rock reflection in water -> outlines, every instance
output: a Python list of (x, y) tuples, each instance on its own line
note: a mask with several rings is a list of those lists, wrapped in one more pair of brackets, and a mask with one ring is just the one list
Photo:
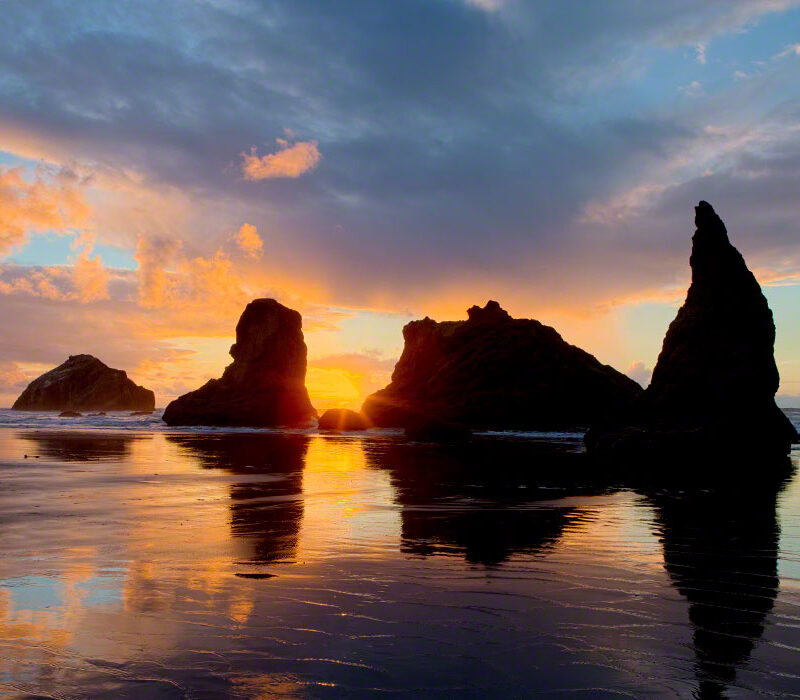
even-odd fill
[(565, 473), (581, 478), (585, 461), (570, 444), (541, 446), (509, 440), (486, 443), (477, 440), (469, 445), (434, 445), (391, 443), (382, 451), (371, 450), (368, 454), (373, 467), (390, 469), (392, 484), (396, 490), (396, 502), (401, 505), (401, 551), (417, 555), (462, 555), (468, 563), (497, 566), (516, 554), (535, 554), (552, 547), (570, 523), (586, 516), (580, 509), (570, 506), (545, 506), (541, 502), (574, 493), (598, 492), (597, 487), (577, 486), (573, 479), (567, 480)]
[[(26, 435), (0, 430), (0, 639), (0, 692), (17, 697), (366, 697), (381, 695), (425, 697), (615, 696), (704, 697), (796, 694), (797, 543), (800, 539), (800, 486), (795, 479), (776, 512), (777, 487), (760, 491), (747, 483), (745, 494), (655, 489), (602, 483), (571, 444), (479, 436), (468, 446), (413, 445), (394, 435), (315, 437), (262, 433), (119, 436)], [(62, 455), (83, 453), (87, 463), (22, 459), (23, 450), (38, 446)], [(120, 462), (106, 456), (122, 449), (130, 452)], [(778, 589), (776, 561), (781, 562), (782, 578)]]
[(649, 496), (656, 515), (664, 556), (664, 566), (676, 588), (689, 601), (689, 618), (692, 624), (699, 698), (727, 697), (727, 689), (735, 683), (738, 669), (747, 664), (756, 644), (763, 634), (767, 618), (778, 594), (778, 554), (780, 530), (776, 512), (777, 497), (783, 484), (765, 485), (755, 483), (736, 488), (659, 494)]
[(222, 469), (232, 474), (243, 476), (243, 480), (230, 486), (231, 531), (234, 536), (246, 538), (251, 543), (252, 551), (247, 563), (262, 564), (292, 561), (296, 554), (304, 508), (302, 499), (303, 471), (309, 438), (299, 435), (241, 433), (220, 435), (171, 435), (166, 438), (178, 446), (184, 454), (196, 460), (204, 468)]
[(150, 436), (130, 435), (119, 433), (43, 432), (29, 430), (17, 432), (17, 437), (31, 444), (28, 453), (31, 457), (38, 457), (63, 462), (120, 461), (130, 457), (132, 444), (137, 440), (150, 439)]

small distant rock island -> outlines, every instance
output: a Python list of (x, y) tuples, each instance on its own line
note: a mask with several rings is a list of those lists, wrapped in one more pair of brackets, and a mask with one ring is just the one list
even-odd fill
[(164, 411), (163, 420), (170, 425), (197, 425), (254, 427), (303, 426), (318, 415), (312, 406), (304, 383), (307, 365), (307, 351), (302, 331), (302, 319), (299, 313), (282, 305), (273, 299), (257, 299), (247, 305), (236, 326), (236, 341), (229, 351), (234, 360), (225, 370), (221, 379), (212, 379), (200, 388), (186, 394), (171, 402)]
[(368, 396), (361, 411), (375, 426), (412, 428), (446, 424), (476, 429), (520, 429), (543, 430), (585, 427), (609, 411), (618, 411), (639, 396), (643, 390), (636, 382), (577, 347), (566, 343), (554, 329), (535, 320), (513, 318), (495, 301), (489, 301), (484, 308), (474, 306), (468, 310), (468, 320), (440, 322), (427, 318), (409, 323), (403, 329), (405, 345), (388, 386)]
[(776, 405), (774, 397), (780, 383), (774, 356), (775, 328), (772, 313), (758, 283), (736, 248), (729, 241), (726, 228), (709, 203), (701, 201), (695, 209), (695, 230), (690, 261), (692, 279), (685, 302), (668, 328), (651, 382), (645, 392), (625, 411), (598, 423), (589, 430), (584, 441), (590, 453), (621, 461), (643, 457), (657, 458), (730, 456), (767, 458), (785, 456), (799, 436), (787, 417)]
[(98, 359), (88, 354), (70, 356), (64, 363), (42, 375), (29, 384), (12, 406), (12, 410), (31, 411), (58, 411), (75, 413), (81, 411), (155, 410), (155, 397), (153, 391), (137, 385), (128, 378), (125, 371), (111, 368)]
[(361, 413), (348, 409), (327, 409), (319, 419), (318, 426), (320, 430), (351, 431), (359, 431), (368, 429), (371, 425)]

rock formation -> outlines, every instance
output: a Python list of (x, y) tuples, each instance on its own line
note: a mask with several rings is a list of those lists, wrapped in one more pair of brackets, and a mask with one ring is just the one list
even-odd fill
[(779, 377), (774, 358), (775, 329), (772, 314), (757, 282), (741, 255), (729, 241), (725, 226), (708, 203), (702, 200), (696, 208), (696, 225), (691, 256), (692, 281), (685, 302), (669, 327), (650, 385), (628, 412), (594, 426), (586, 436), (586, 447), (593, 452), (621, 458), (651, 451), (663, 456), (719, 453), (727, 447), (733, 454), (785, 455), (798, 435), (789, 420), (775, 404), (774, 397), (779, 385)]
[(45, 373), (30, 383), (13, 405), (13, 410), (72, 411), (154, 410), (155, 402), (154, 393), (136, 384), (128, 378), (125, 371), (110, 368), (98, 359), (90, 355), (74, 355), (58, 367)]
[(565, 342), (555, 330), (535, 320), (514, 319), (493, 300), (483, 308), (475, 306), (468, 310), (468, 320), (437, 323), (429, 318), (407, 324), (403, 330), (405, 346), (388, 386), (368, 397), (361, 411), (376, 425), (384, 427), (412, 427), (432, 420), (459, 424), (471, 428), (526, 429), (558, 429), (585, 426), (607, 411), (620, 409), (642, 392), (638, 384), (579, 348)]
[(356, 431), (369, 429), (370, 425), (366, 418), (360, 413), (352, 410), (344, 409), (330, 409), (325, 411), (319, 419), (318, 426), (320, 430)]
[(317, 414), (311, 404), (304, 384), (307, 360), (307, 351), (302, 332), (302, 319), (298, 312), (285, 307), (273, 299), (258, 299), (249, 303), (240, 318), (236, 328), (236, 341), (229, 351), (234, 360), (225, 370), (221, 378), (209, 380), (204, 386), (180, 397), (169, 404), (163, 414), (163, 420), (170, 425), (202, 425), (259, 427), (304, 425)]

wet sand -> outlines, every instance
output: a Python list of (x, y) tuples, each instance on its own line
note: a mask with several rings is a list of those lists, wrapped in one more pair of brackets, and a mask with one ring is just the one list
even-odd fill
[(406, 444), (400, 439), (252, 433), (214, 434), (1, 428), (0, 437), (0, 693), (10, 696), (170, 698), (251, 697), (451, 697), (559, 695), (569, 697), (665, 696), (748, 697), (757, 692), (800, 695), (800, 486), (797, 475), (775, 486), (715, 494), (700, 490), (648, 490), (598, 482), (585, 468), (577, 440), (543, 441), (483, 436), (466, 448)]

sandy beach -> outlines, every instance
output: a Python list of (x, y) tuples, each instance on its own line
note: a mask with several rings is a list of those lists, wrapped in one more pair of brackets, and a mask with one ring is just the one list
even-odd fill
[(10, 697), (345, 697), (352, 694), (437, 697), (555, 693), (578, 697), (612, 695), (685, 696), (704, 686), (738, 695), (787, 692), (798, 683), (795, 660), (800, 644), (800, 485), (795, 475), (773, 489), (736, 495), (662, 491), (651, 493), (579, 478), (565, 484), (558, 465), (582, 460), (579, 438), (484, 436), (465, 447), (410, 444), (393, 435), (339, 437), (308, 433), (176, 433), (152, 430), (0, 428), (0, 627), (0, 691)]

